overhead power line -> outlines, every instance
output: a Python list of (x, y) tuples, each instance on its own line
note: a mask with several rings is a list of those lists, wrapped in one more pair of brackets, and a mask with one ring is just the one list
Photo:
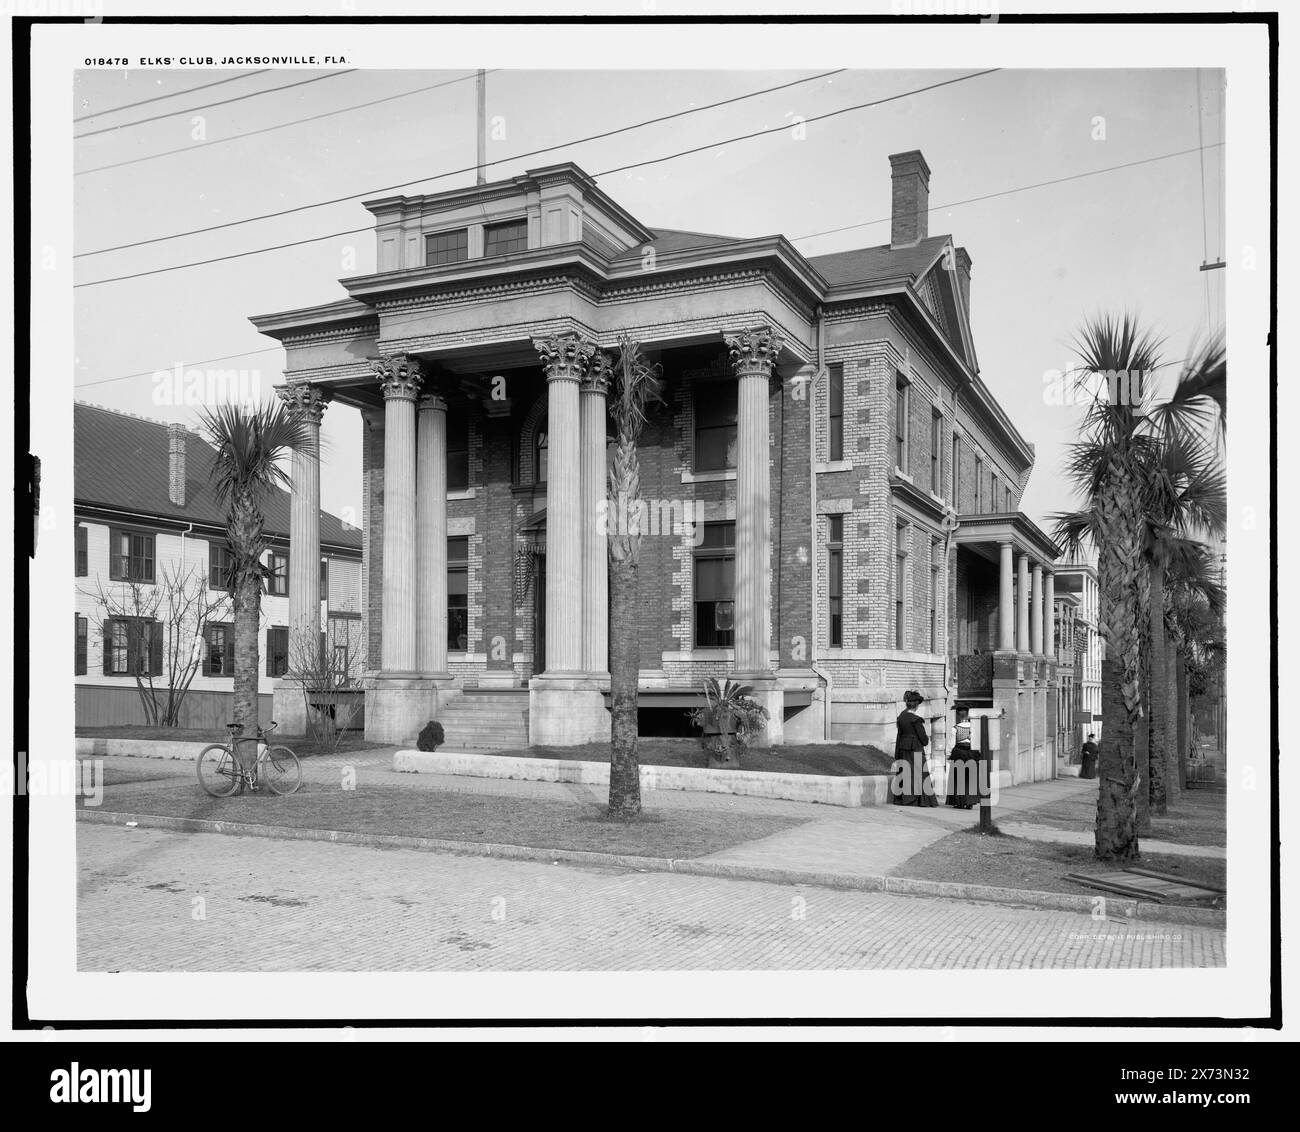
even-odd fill
[[(397, 190), (461, 174), (475, 172), (479, 167), (475, 164), (422, 178), (266, 213), (196, 229), (192, 229), (75, 254), (73, 258), (78, 259), (233, 227), (261, 220), (276, 218)], [(845, 69), (841, 68), (704, 105), (686, 109), (584, 137), (490, 161), (485, 167), (495, 166), (603, 139), (623, 133), (728, 105), (842, 73)]]
[[(235, 141), (375, 106), (424, 93), (473, 79), (475, 75), (471, 73), (457, 78), (416, 88), (380, 98), (252, 130), (239, 132), (226, 137), (195, 143), (156, 153), (76, 171), (73, 176), (82, 176), (142, 163), (183, 153), (190, 153)], [(486, 74), (493, 74), (495, 70), (488, 70)]]
[[(1202, 148), (1213, 149), (1222, 146), (1224, 142), (1220, 142), (1164, 154), (1039, 182), (930, 207), (927, 212), (931, 213), (964, 205), (1002, 197), (1016, 193), (1055, 185), (1200, 152)], [(881, 218), (788, 238), (795, 242), (888, 222), (892, 219), (887, 216)]]
[(153, 97), (100, 110), (73, 118), (74, 123), (109, 114), (193, 93), (216, 86), (223, 85), (265, 73), (270, 73), (270, 68), (266, 68), (246, 72), (211, 82), (161, 94)]
[(95, 136), (202, 110), (215, 108), (262, 95), (295, 88), (339, 77), (355, 72), (357, 67), (344, 70), (335, 71), (308, 79), (250, 92), (224, 100), (202, 104), (117, 125), (83, 132), (74, 136), (74, 140)]
[[(276, 346), (245, 352), (186, 363), (186, 369), (202, 365), (206, 365), (274, 352), (283, 347)], [(74, 389), (82, 389), (121, 381), (144, 376), (149, 376), (162, 371), (154, 369), (97, 380), (74, 385)]]

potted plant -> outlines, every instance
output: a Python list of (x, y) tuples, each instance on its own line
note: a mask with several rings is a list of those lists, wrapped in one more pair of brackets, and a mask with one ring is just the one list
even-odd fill
[(701, 729), (701, 741), (709, 755), (708, 764), (710, 769), (739, 769), (741, 752), (748, 748), (753, 738), (764, 730), (769, 717), (767, 710), (752, 699), (752, 687), (727, 678), (721, 681), (711, 677), (704, 682), (705, 705), (692, 710), (688, 715), (693, 725)]
[(439, 721), (431, 720), (424, 725), (417, 739), (417, 749), (423, 752), (434, 752), (445, 740), (444, 728)]

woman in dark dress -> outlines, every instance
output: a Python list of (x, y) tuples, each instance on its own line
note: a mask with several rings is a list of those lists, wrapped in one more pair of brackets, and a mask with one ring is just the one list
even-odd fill
[(909, 690), (904, 694), (905, 710), (896, 718), (897, 733), (891, 787), (892, 803), (900, 805), (937, 806), (937, 802), (926, 763), (925, 749), (929, 744), (929, 737), (922, 719), (913, 710), (925, 701), (919, 692)]
[(969, 809), (980, 803), (978, 774), (980, 763), (979, 753), (972, 750), (970, 739), (970, 724), (958, 723), (956, 730), (956, 741), (949, 758), (949, 771), (947, 797), (947, 805), (956, 808)]
[(1099, 748), (1095, 741), (1095, 735), (1090, 733), (1082, 747), (1082, 760), (1079, 777), (1085, 779), (1093, 779), (1097, 777), (1097, 771)]

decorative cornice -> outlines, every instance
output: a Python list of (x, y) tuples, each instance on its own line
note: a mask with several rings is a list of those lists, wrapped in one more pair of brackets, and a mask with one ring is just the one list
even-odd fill
[(580, 381), (586, 376), (596, 350), (595, 342), (576, 333), (554, 334), (546, 338), (534, 339), (533, 344), (541, 359), (548, 380), (571, 380)]
[(318, 385), (304, 382), (275, 386), (276, 393), (292, 413), (300, 417), (305, 421), (317, 427), (321, 424), (324, 412), (331, 398), (329, 394)]
[(394, 400), (408, 400), (414, 403), (418, 398), (424, 380), (418, 359), (404, 355), (384, 355), (372, 360), (373, 369), (380, 382), (385, 401)]
[(286, 347), (314, 344), (330, 341), (349, 340), (359, 337), (379, 334), (379, 325), (377, 319), (371, 318), (322, 330), (314, 330), (286, 336), (280, 339), (281, 344)]
[(613, 382), (613, 362), (611, 357), (608, 353), (598, 350), (593, 357), (588, 373), (581, 385), (581, 391), (607, 396)]
[(743, 329), (737, 333), (724, 336), (733, 368), (738, 377), (756, 376), (766, 378), (770, 377), (784, 342), (784, 335), (768, 326)]

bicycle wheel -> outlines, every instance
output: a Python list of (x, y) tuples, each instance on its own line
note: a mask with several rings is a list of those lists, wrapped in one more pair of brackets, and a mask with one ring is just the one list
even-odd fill
[(293, 751), (283, 746), (268, 748), (262, 757), (259, 769), (259, 780), (265, 781), (272, 791), (281, 795), (291, 794), (297, 790), (301, 783), (301, 770), (299, 760)]
[(199, 783), (208, 794), (215, 797), (226, 797), (236, 792), (241, 782), (239, 771), (230, 748), (219, 744), (215, 744), (203, 749), (196, 762), (196, 769)]

